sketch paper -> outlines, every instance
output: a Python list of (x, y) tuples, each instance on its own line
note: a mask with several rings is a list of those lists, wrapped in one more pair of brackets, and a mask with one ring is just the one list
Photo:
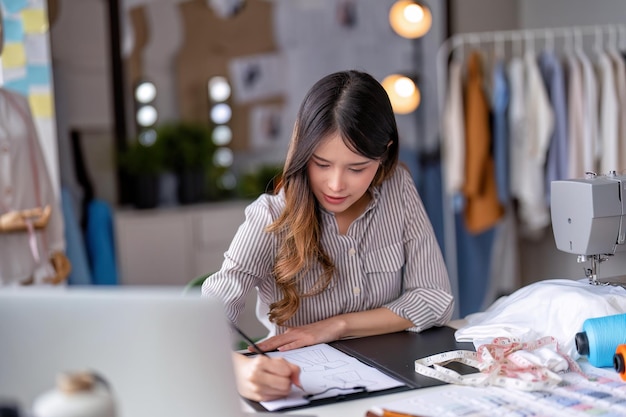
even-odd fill
[(268, 401), (260, 403), (268, 410), (273, 411), (308, 404), (309, 400), (303, 398), (307, 394), (320, 393), (332, 387), (337, 388), (316, 396), (312, 400), (334, 397), (340, 395), (361, 392), (351, 388), (357, 386), (365, 386), (368, 392), (377, 391), (404, 386), (405, 384), (386, 375), (380, 371), (326, 344), (319, 344), (311, 346), (284, 352), (271, 352), (267, 354), (276, 357), (281, 357), (301, 368), (300, 379), (305, 392), (294, 386), (289, 396), (283, 399)]

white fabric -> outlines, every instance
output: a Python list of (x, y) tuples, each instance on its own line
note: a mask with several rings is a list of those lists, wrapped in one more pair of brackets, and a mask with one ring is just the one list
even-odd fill
[(601, 174), (607, 174), (612, 170), (618, 171), (619, 167), (618, 148), (618, 104), (617, 89), (612, 59), (607, 53), (604, 52), (599, 55), (598, 63), (599, 87), (599, 118), (600, 148), (598, 153), (600, 157), (599, 161)]
[(526, 80), (524, 101), (526, 118), (526, 128), (523, 140), (523, 153), (515, 156), (521, 160), (518, 196), (519, 202), (520, 234), (526, 237), (539, 238), (550, 223), (550, 215), (545, 196), (545, 162), (550, 140), (554, 127), (554, 113), (533, 52), (529, 51), (524, 56), (524, 67)]
[(619, 286), (598, 286), (589, 284), (587, 279), (580, 280), (554, 279), (534, 283), (520, 289), (508, 296), (501, 297), (485, 311), (467, 316), (467, 324), (455, 332), (455, 339), (460, 342), (473, 342), (476, 347), (482, 344), (489, 343), (496, 337), (516, 338), (522, 341), (533, 341), (545, 336), (551, 336), (557, 339), (560, 351), (576, 359), (580, 356), (576, 350), (574, 338), (576, 333), (581, 332), (584, 321), (589, 318), (626, 313), (626, 290)]
[(513, 197), (519, 198), (521, 192), (523, 177), (523, 160), (521, 156), (524, 154), (524, 139), (526, 135), (526, 126), (527, 122), (526, 109), (524, 102), (525, 92), (524, 63), (520, 57), (513, 57), (510, 61), (507, 70), (510, 88), (510, 100), (508, 113), (509, 131), (509, 159), (510, 169), (509, 169), (511, 193)]
[(623, 172), (626, 168), (626, 117), (622, 116), (626, 110), (626, 65), (620, 53), (614, 50), (609, 50), (608, 52), (613, 62), (616, 87), (616, 92), (618, 100), (617, 104), (618, 132), (618, 136), (617, 140), (618, 144), (618, 148), (616, 152), (618, 156), (618, 164), (617, 168), (618, 172)]
[(465, 165), (465, 143), (463, 98), (462, 63), (455, 61), (450, 64), (449, 71), (449, 79), (447, 96), (442, 118), (442, 126), (444, 149), (444, 154), (445, 190), (448, 195), (453, 195), (459, 193), (464, 185)]
[(568, 176), (571, 178), (580, 178), (584, 177), (585, 170), (584, 157), (584, 112), (583, 107), (584, 99), (584, 95), (582, 71), (580, 63), (574, 54), (567, 54), (568, 86), (568, 104), (568, 122), (569, 144), (568, 148), (569, 152), (568, 161)]
[(578, 53), (578, 58), (581, 65), (583, 78), (584, 100), (583, 138), (584, 148), (583, 154), (585, 171), (597, 172), (598, 168), (597, 162), (598, 140), (599, 135), (598, 128), (598, 89), (596, 77), (594, 69), (588, 57), (583, 53)]

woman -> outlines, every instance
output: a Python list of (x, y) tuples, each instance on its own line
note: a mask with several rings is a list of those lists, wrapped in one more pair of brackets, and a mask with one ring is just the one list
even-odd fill
[[(236, 323), (249, 290), (258, 289), (257, 315), (269, 330), (269, 337), (257, 345), (263, 351), (287, 350), (348, 337), (358, 337), (408, 330), (417, 332), (432, 326), (445, 324), (452, 314), (453, 300), (446, 268), (431, 226), (410, 174), (398, 164), (398, 132), (390, 101), (383, 87), (371, 75), (356, 71), (344, 71), (325, 76), (311, 88), (300, 107), (281, 180), (273, 195), (262, 195), (246, 209), (246, 219), (236, 234), (220, 271), (207, 278), (202, 287), (203, 294), (218, 297), (224, 301), (228, 317)], [(235, 354), (235, 366), (241, 395), (257, 401), (275, 399), (289, 394), (291, 383), (298, 384), (299, 368), (281, 359), (272, 359), (259, 355), (253, 358)]]

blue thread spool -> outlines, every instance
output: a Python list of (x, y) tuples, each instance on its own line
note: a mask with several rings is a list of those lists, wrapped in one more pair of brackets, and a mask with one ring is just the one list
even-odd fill
[(613, 367), (613, 357), (618, 346), (626, 343), (626, 313), (602, 317), (586, 319), (583, 325), (583, 331), (576, 334), (575, 339), (576, 348), (579, 354), (587, 356), (590, 364), (596, 367)]

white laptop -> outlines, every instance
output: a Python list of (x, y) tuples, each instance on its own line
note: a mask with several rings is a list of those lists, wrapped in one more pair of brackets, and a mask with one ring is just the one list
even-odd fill
[[(221, 304), (216, 300), (182, 295), (179, 289), (147, 288), (109, 288), (95, 287), (78, 289), (15, 289), (0, 290), (0, 398), (17, 400), (24, 411), (30, 411), (35, 398), (54, 387), (57, 374), (66, 371), (95, 370), (109, 382), (116, 400), (118, 417), (173, 417), (245, 416), (243, 402), (237, 394), (231, 358), (232, 338)], [(252, 413), (258, 416), (280, 414)]]

